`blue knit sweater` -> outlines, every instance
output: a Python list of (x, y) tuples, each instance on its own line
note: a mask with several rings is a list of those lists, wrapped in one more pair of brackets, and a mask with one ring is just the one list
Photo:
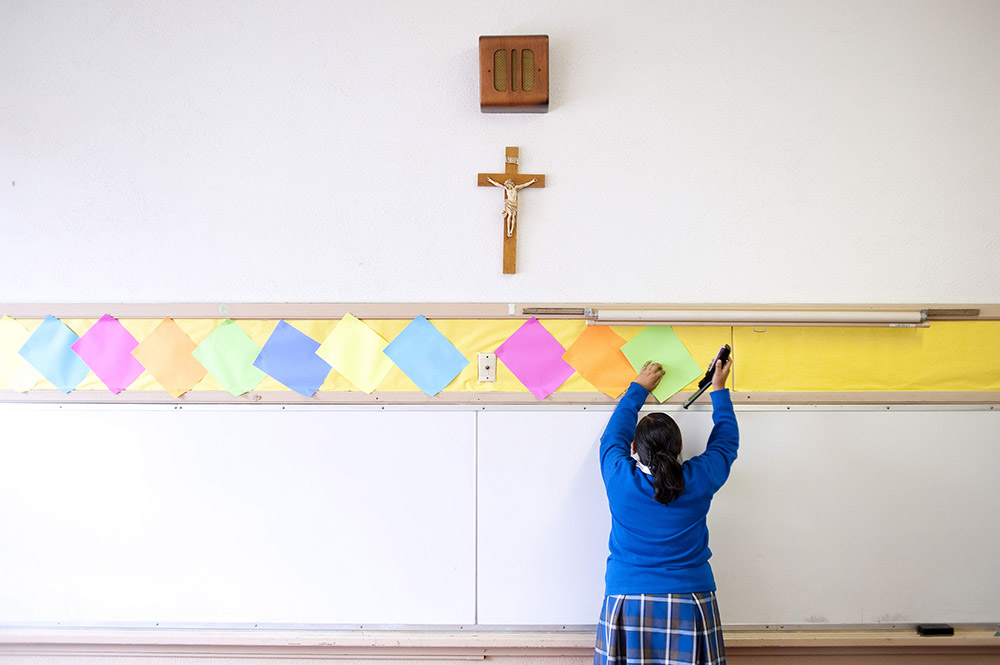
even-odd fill
[(705, 452), (682, 463), (685, 486), (683, 494), (666, 506), (654, 500), (653, 477), (640, 471), (631, 457), (630, 445), (633, 440), (638, 413), (648, 394), (641, 385), (632, 383), (615, 410), (601, 438), (600, 461), (612, 517), (606, 573), (606, 595), (635, 594), (657, 594), (714, 591), (716, 587), (710, 563), (709, 535), (706, 520), (712, 497), (728, 478), (731, 466), (737, 455), (739, 434), (729, 390), (711, 392), (714, 425)]

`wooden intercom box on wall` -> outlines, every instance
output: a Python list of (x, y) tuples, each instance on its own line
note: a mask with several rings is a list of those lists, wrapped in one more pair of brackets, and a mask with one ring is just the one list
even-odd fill
[(533, 35), (529, 36), (481, 36), (479, 42), (481, 109), (483, 113), (508, 112), (525, 112), (544, 113), (548, 111), (549, 99), (548, 62), (548, 35)]

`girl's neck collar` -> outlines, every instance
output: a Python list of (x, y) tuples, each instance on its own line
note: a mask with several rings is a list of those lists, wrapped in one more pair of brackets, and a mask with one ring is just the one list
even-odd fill
[(644, 473), (648, 475), (653, 475), (650, 469), (646, 465), (642, 464), (640, 460), (637, 452), (633, 452), (631, 456), (635, 461), (637, 468)]

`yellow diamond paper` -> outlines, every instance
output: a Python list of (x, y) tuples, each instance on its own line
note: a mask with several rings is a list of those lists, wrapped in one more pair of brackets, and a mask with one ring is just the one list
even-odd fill
[(340, 321), (315, 353), (325, 360), (338, 372), (359, 389), (369, 394), (376, 389), (394, 365), (391, 359), (382, 352), (389, 345), (386, 340), (360, 320), (348, 313)]
[(0, 321), (0, 380), (7, 384), (12, 389), (21, 392), (26, 392), (34, 387), (42, 377), (18, 352), (30, 336), (28, 330), (14, 319), (5, 315)]

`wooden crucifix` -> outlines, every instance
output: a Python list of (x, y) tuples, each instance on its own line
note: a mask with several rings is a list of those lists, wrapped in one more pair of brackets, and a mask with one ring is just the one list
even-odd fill
[(519, 147), (506, 147), (505, 173), (478, 173), (478, 186), (496, 186), (504, 189), (503, 228), (503, 274), (512, 274), (516, 272), (516, 245), (518, 193), (521, 189), (528, 187), (544, 187), (546, 177), (541, 174), (519, 174)]

